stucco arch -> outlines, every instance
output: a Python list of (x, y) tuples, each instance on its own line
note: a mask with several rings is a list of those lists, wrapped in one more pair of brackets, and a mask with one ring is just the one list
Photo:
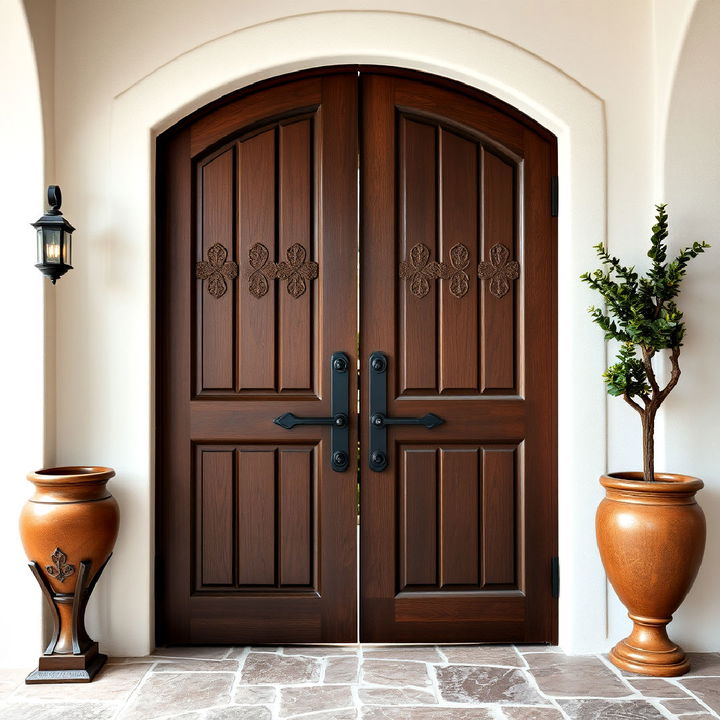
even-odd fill
[(297, 15), (242, 29), (185, 52), (121, 92), (114, 100), (110, 152), (112, 182), (104, 199), (113, 214), (107, 244), (116, 251), (105, 295), (94, 299), (110, 328), (117, 323), (134, 328), (132, 335), (106, 332), (107, 375), (115, 380), (107, 388), (106, 402), (113, 410), (106, 429), (115, 453), (125, 458), (122, 489), (123, 531), (103, 595), (106, 609), (103, 638), (110, 653), (143, 655), (153, 647), (153, 340), (154, 271), (163, 259), (154, 257), (154, 137), (184, 116), (228, 92), (269, 77), (311, 67), (355, 62), (404, 67), (449, 77), (490, 93), (526, 112), (558, 136), (561, 203), (559, 223), (559, 349), (560, 395), (559, 500), (562, 585), (560, 608), (560, 642), (570, 652), (605, 650), (606, 584), (594, 544), (593, 517), (600, 495), (596, 480), (606, 463), (605, 395), (597, 377), (603, 370), (604, 350), (602, 339), (584, 316), (588, 300), (576, 277), (594, 262), (592, 245), (605, 240), (606, 208), (606, 134), (603, 102), (567, 75), (532, 53), (482, 31), (436, 18), (400, 13), (353, 11)]

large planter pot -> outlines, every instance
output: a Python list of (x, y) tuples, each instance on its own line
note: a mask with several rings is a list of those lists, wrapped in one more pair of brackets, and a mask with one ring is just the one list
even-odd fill
[(102, 467), (61, 467), (41, 470), (26, 476), (35, 485), (35, 492), (25, 505), (20, 515), (20, 534), (31, 568), (53, 612), (54, 628), (51, 641), (40, 660), (38, 669), (27, 678), (26, 682), (86, 682), (92, 679), (107, 658), (98, 653), (97, 644), (88, 637), (84, 624), (84, 612), (91, 593), (112, 552), (117, 537), (119, 522), (119, 506), (106, 487), (107, 481), (115, 475), (113, 469)]
[(609, 660), (622, 669), (646, 675), (665, 677), (681, 675), (689, 670), (689, 663), (682, 649), (668, 638), (666, 626), (692, 586), (702, 560), (706, 535), (704, 513), (695, 500), (695, 493), (704, 486), (700, 479), (682, 475), (655, 473), (656, 482), (642, 482), (642, 473), (627, 472), (601, 476), (600, 481), (606, 490), (606, 496), (599, 505), (596, 517), (597, 540), (603, 564), (611, 584), (628, 611), (633, 627), (631, 634), (612, 649)]

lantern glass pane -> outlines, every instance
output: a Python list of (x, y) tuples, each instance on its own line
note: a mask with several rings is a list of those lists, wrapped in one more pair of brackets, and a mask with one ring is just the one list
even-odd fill
[(45, 228), (44, 231), (45, 257), (45, 262), (49, 264), (57, 264), (61, 263), (61, 244), (62, 230), (55, 228)]
[(72, 233), (63, 230), (64, 239), (63, 237), (62, 252), (62, 262), (66, 265), (71, 265)]
[(44, 264), (45, 260), (44, 257), (44, 234), (42, 228), (37, 228), (37, 264)]

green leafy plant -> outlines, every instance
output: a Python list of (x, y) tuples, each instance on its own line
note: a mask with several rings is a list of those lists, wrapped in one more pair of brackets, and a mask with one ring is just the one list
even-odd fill
[[(703, 241), (682, 249), (673, 260), (667, 262), (668, 217), (665, 204), (656, 205), (656, 223), (652, 228), (651, 247), (647, 254), (652, 261), (649, 271), (642, 277), (634, 268), (622, 265), (617, 257), (612, 257), (602, 243), (594, 246), (603, 268), (582, 274), (580, 279), (599, 292), (604, 302), (605, 308), (591, 307), (589, 311), (594, 322), (603, 329), (606, 340), (619, 341), (620, 347), (616, 360), (603, 375), (609, 395), (622, 397), (641, 417), (643, 437), (643, 480), (654, 481), (654, 430), (657, 410), (680, 379), (679, 357), (685, 330), (682, 315), (675, 302), (689, 261), (711, 246)], [(669, 381), (661, 388), (652, 363), (655, 354), (664, 351), (669, 353), (671, 368)]]

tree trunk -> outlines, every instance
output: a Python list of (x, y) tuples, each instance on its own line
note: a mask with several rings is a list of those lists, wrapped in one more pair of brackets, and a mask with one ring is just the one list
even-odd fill
[(654, 482), (654, 440), (655, 418), (657, 408), (650, 406), (646, 410), (642, 415), (643, 453), (643, 479), (647, 482)]

